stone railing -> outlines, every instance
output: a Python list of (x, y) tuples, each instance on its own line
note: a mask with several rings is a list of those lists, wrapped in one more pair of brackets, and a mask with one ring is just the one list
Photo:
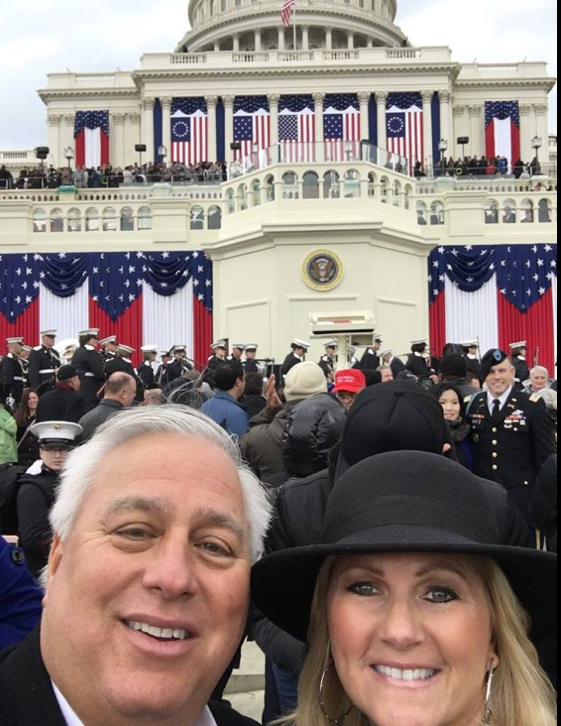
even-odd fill
[(548, 76), (547, 64), (542, 62), (519, 62), (521, 63), (501, 64), (462, 64), (459, 81), (478, 79), (492, 77), (534, 78), (543, 78)]

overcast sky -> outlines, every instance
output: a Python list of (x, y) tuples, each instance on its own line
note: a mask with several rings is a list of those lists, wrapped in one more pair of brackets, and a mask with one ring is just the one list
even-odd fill
[[(91, 72), (134, 69), (139, 66), (139, 59), (143, 52), (171, 52), (188, 27), (187, 0), (99, 0), (87, 3), (72, 3), (67, 0), (2, 0), (0, 53), (0, 150), (32, 148), (47, 141), (44, 107), (35, 92), (46, 85), (46, 73), (66, 71)], [(455, 60), (469, 62), (516, 62), (524, 59), (548, 61), (551, 75), (557, 74), (556, 47), (557, 5), (555, 0), (476, 0), (398, 0), (398, 22), (414, 45), (448, 45), (452, 47)], [(551, 111), (551, 131), (558, 129), (556, 111)], [(557, 103), (556, 91), (551, 98), (552, 109)]]

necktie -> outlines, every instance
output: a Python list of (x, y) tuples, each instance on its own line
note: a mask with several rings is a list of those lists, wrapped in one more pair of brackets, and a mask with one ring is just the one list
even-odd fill
[(499, 420), (501, 409), (501, 403), (500, 399), (495, 399), (493, 402), (493, 407), (492, 416), (493, 422), (497, 422)]

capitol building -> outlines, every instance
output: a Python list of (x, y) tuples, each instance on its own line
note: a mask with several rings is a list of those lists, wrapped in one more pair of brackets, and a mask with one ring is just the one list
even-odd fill
[[(334, 316), (370, 310), (387, 346), (403, 355), (413, 339), (429, 336), (434, 353), (452, 335), (457, 343), (478, 336), (482, 346), (503, 343), (518, 332), (532, 337), (532, 349), (554, 347), (556, 321), (544, 329), (528, 318), (510, 330), (500, 331), (501, 298), (513, 295), (491, 279), (504, 250), (528, 250), (530, 264), (550, 263), (536, 296), (556, 296), (556, 268), (549, 256), (557, 241), (557, 142), (548, 129), (549, 95), (557, 83), (541, 61), (509, 62), (507, 47), (503, 64), (458, 63), (451, 47), (418, 45), (399, 28), (398, 0), (297, 0), (291, 27), (282, 24), (280, 2), (268, 0), (189, 0), (189, 30), (182, 36), (179, 17), (177, 47), (141, 56), (137, 69), (107, 73), (51, 73), (40, 90), (48, 129), (46, 166), (111, 165), (115, 170), (152, 162), (190, 166), (223, 161), (225, 173), (137, 179), (131, 184), (105, 188), (25, 188), (0, 190), (0, 258), (125, 253), (200, 253), (212, 267), (212, 336), (258, 343), (261, 357), (283, 359), (293, 338), (310, 337), (310, 313)], [(472, 290), (445, 256), (451, 252), (468, 261), (490, 254), (487, 278)], [(472, 171), (442, 169), (442, 158), (504, 157), (507, 167)], [(196, 339), (197, 330), (185, 331), (175, 316), (153, 332), (160, 347)], [(0, 160), (15, 176), (37, 164), (34, 151), (0, 152)], [(4, 304), (3, 313), (15, 331), (18, 317)], [(313, 341), (312, 359), (320, 358), (321, 341)], [(430, 311), (446, 295), (438, 314)]]

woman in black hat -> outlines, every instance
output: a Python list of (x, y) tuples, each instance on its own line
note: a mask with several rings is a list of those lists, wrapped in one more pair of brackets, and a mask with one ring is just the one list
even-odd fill
[[(494, 484), (477, 478), (461, 466), (436, 455), (417, 452), (393, 452), (370, 458), (348, 471), (335, 486), (329, 502), (322, 545), (280, 552), (261, 561), (254, 570), (254, 597), (257, 605), (272, 621), (299, 639), (309, 638), (310, 652), (301, 680), (298, 713), (290, 720), (298, 726), (477, 726), (553, 726), (556, 722), (554, 691), (540, 663), (534, 642), (543, 647), (544, 637), (556, 639), (556, 555), (502, 545), (499, 522), (507, 505), (506, 494)], [(533, 632), (526, 612), (533, 621)]]

